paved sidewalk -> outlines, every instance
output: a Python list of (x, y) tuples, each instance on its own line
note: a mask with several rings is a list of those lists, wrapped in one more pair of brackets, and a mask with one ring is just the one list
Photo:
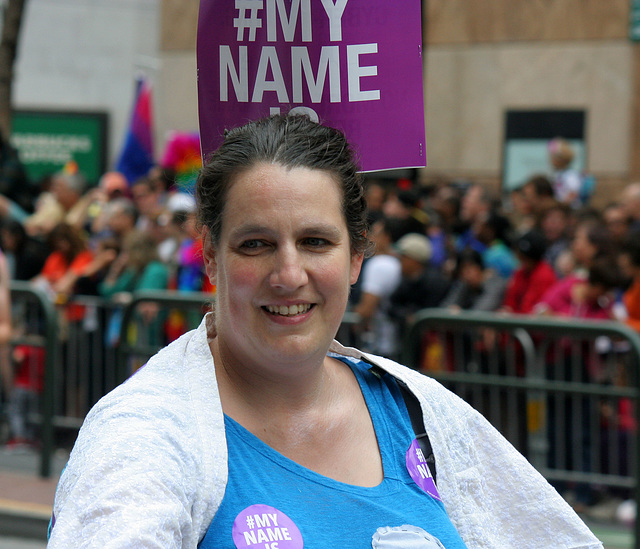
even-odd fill
[(46, 532), (51, 515), (55, 491), (58, 479), (68, 456), (63, 452), (57, 453), (52, 462), (52, 476), (48, 479), (44, 479), (39, 476), (39, 455), (35, 452), (10, 452), (5, 449), (0, 449), (0, 536), (12, 536), (42, 540), (46, 540)]
[(594, 534), (603, 542), (605, 549), (632, 549), (634, 546), (634, 536), (631, 528), (610, 522), (600, 522), (587, 519), (585, 521)]

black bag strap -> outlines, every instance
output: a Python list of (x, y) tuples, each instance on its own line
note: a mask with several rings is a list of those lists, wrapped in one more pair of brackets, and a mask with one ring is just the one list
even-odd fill
[(437, 479), (436, 462), (431, 443), (424, 424), (422, 411), (419, 402), (415, 396), (408, 388), (402, 380), (395, 378), (405, 402), (416, 438), (418, 444), (425, 458), (434, 481), (437, 485)]
[[(402, 380), (394, 377), (397, 384), (404, 399), (413, 429), (416, 436), (416, 440), (422, 452), (429, 467), (434, 483), (437, 483), (437, 477), (436, 462), (435, 458), (428, 434), (424, 425), (422, 410), (419, 401)], [(386, 371), (376, 365), (372, 365), (370, 371), (379, 378), (386, 374)]]

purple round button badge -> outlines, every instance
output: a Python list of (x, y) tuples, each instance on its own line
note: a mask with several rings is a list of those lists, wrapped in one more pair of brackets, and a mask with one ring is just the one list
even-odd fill
[(407, 469), (411, 477), (421, 489), (431, 496), (440, 501), (441, 499), (438, 492), (430, 470), (422, 451), (416, 439), (414, 439), (406, 453), (406, 463)]
[(232, 528), (232, 536), (237, 549), (251, 548), (260, 549), (303, 549), (303, 541), (302, 536), (297, 526), (288, 516), (277, 509), (263, 504), (256, 504), (246, 508), (237, 515)]

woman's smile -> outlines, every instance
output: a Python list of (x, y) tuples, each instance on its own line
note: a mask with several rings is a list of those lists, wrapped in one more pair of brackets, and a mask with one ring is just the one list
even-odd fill
[(295, 305), (271, 305), (264, 307), (270, 314), (278, 316), (291, 317), (295, 317), (300, 315), (309, 311), (313, 305), (311, 304), (301, 304)]

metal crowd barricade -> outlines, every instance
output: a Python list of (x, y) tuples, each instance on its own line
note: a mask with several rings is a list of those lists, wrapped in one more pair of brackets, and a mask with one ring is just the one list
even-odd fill
[[(608, 490), (638, 500), (640, 493), (640, 461), (638, 457), (638, 426), (640, 422), (640, 335), (622, 323), (611, 321), (601, 322), (563, 318), (428, 309), (419, 312), (409, 327), (403, 348), (402, 362), (442, 382), (477, 409), (520, 450), (539, 471), (561, 492), (571, 489), (577, 494), (588, 494), (595, 490)], [(640, 521), (635, 521), (635, 547), (640, 549)]]
[(55, 448), (72, 444), (87, 412), (104, 394), (116, 386), (115, 365), (115, 345), (106, 338), (113, 305), (100, 297), (86, 296), (76, 296), (68, 301), (54, 303), (53, 298), (29, 283), (14, 281), (11, 286), (11, 294), (14, 324), (20, 336), (12, 342), (14, 346), (22, 345), (29, 349), (44, 348), (44, 378), (39, 413), (29, 415), (28, 423), (39, 428), (40, 454), (40, 475), (47, 478), (51, 473), (51, 459)]
[[(132, 294), (132, 300), (123, 308), (117, 357), (117, 378), (119, 383), (125, 380), (149, 359), (154, 354), (167, 343), (166, 335), (167, 325), (173, 322), (182, 322), (177, 334), (197, 327), (205, 313), (210, 310), (215, 296), (209, 293), (169, 291), (140, 291)], [(156, 315), (155, 319), (149, 323), (148, 314)], [(150, 304), (157, 312), (145, 310)]]
[[(621, 324), (615, 323), (447, 311), (437, 309), (421, 311), (409, 327), (402, 362), (442, 381), (477, 408), (553, 483), (594, 484), (636, 492), (640, 475), (637, 445), (640, 349), (640, 335)], [(26, 283), (12, 283), (14, 319), (23, 319), (29, 343), (47, 349), (40, 417), (42, 476), (49, 476), (55, 435), (67, 433), (74, 437), (88, 410), (101, 396), (126, 379), (168, 341), (167, 327), (176, 315), (182, 323), (175, 335), (197, 326), (213, 299), (211, 294), (160, 291), (133, 293), (130, 303), (122, 304), (82, 296), (56, 308), (45, 294)], [(346, 313), (337, 338), (345, 344), (358, 346), (359, 317)], [(598, 339), (606, 338), (607, 348), (595, 346)], [(625, 419), (618, 417), (623, 403), (627, 406)]]
[[(40, 476), (49, 477), (51, 473), (51, 459), (56, 446), (68, 447), (73, 443), (88, 411), (100, 398), (123, 381), (160, 348), (169, 342), (168, 336), (176, 337), (181, 333), (198, 325), (211, 298), (212, 294), (172, 292), (142, 292), (133, 294), (130, 301), (126, 303), (90, 296), (75, 296), (69, 301), (54, 303), (51, 296), (27, 282), (12, 281), (11, 290), (14, 330), (18, 335), (12, 339), (12, 347), (20, 346), (42, 350), (41, 379), (36, 380), (38, 368), (33, 368), (33, 392), (38, 393), (39, 409), (31, 412), (25, 419), (26, 425), (37, 428), (40, 445)], [(167, 321), (179, 319), (180, 324), (169, 329)]]
[(41, 459), (40, 464), (40, 475), (47, 478), (50, 474), (50, 458), (54, 443), (54, 425), (55, 407), (54, 388), (56, 377), (56, 358), (58, 346), (58, 328), (56, 311), (50, 299), (43, 291), (24, 281), (11, 281), (10, 286), (13, 336), (10, 347), (23, 346), (44, 351), (39, 355), (44, 359), (44, 364), (36, 366), (30, 374), (29, 382), (34, 392), (39, 392), (42, 386), (40, 398), (40, 410), (23, 419), (27, 422), (40, 424)]

